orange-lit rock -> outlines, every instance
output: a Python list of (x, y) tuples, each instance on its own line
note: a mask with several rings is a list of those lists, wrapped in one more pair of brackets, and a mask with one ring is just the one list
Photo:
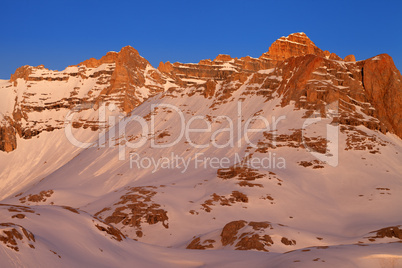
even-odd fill
[(305, 33), (295, 33), (286, 37), (282, 37), (275, 41), (270, 47), (268, 52), (263, 54), (261, 57), (266, 58), (276, 61), (282, 61), (290, 57), (295, 57), (304, 55), (309, 54), (313, 54), (318, 56), (325, 57), (326, 53), (320, 49), (309, 39)]
[(356, 60), (354, 55), (347, 55), (344, 59), (344, 61), (351, 62), (355, 62)]
[(378, 114), (378, 119), (385, 124), (388, 130), (395, 133), (400, 137), (402, 137), (402, 76), (395, 66), (391, 57), (386, 54), (382, 54), (375, 57), (365, 60), (363, 66), (363, 85), (368, 99), (374, 106)]

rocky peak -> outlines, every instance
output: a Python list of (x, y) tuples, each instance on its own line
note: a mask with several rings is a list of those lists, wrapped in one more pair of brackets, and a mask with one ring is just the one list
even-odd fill
[[(140, 55), (137, 50), (130, 46), (125, 46), (118, 52), (109, 52), (99, 60), (92, 58), (81, 63), (76, 66), (85, 66), (89, 68), (96, 68), (103, 64), (114, 63), (115, 66), (110, 78), (110, 85), (102, 90), (100, 96), (105, 96), (98, 99), (98, 102), (107, 100), (110, 98), (116, 100), (116, 96), (122, 110), (127, 113), (131, 111), (136, 106), (141, 102), (139, 99), (131, 97), (136, 95), (136, 90), (142, 87), (146, 87), (147, 73), (150, 79), (156, 81), (160, 84), (164, 84), (165, 83), (160, 73), (153, 69), (148, 61)], [(153, 89), (150, 91), (160, 91), (162, 88)]]
[(349, 62), (355, 62), (356, 60), (354, 55), (347, 55), (344, 59), (344, 61)]
[(165, 63), (164, 63), (161, 61), (158, 67), (158, 70), (162, 72), (170, 73), (174, 69), (172, 64), (168, 61)]
[(130, 46), (126, 46), (121, 49), (119, 53), (114, 51), (107, 52), (107, 54), (98, 60), (94, 58), (91, 58), (82, 62), (75, 66), (85, 66), (89, 68), (96, 68), (105, 63), (115, 63), (118, 61), (126, 61), (131, 58), (135, 58), (139, 61), (147, 61), (139, 55), (139, 53), (137, 50)]
[(219, 61), (231, 61), (233, 58), (229, 55), (223, 54), (219, 54), (214, 60), (214, 62)]
[(268, 52), (263, 54), (261, 57), (262, 58), (268, 59), (276, 61), (282, 61), (290, 57), (295, 57), (304, 55), (309, 54), (313, 54), (319, 56), (325, 57), (324, 51), (320, 49), (309, 39), (305, 33), (301, 32), (302, 33), (293, 33), (286, 37), (283, 36), (274, 42), (270, 47)]
[(22, 78), (26, 80), (27, 80), (28, 76), (32, 73), (32, 67), (27, 65), (23, 66), (22, 66), (16, 69), (15, 73), (11, 75), (10, 80), (10, 82), (15, 82), (18, 78)]
[(76, 66), (85, 66), (89, 68), (96, 68), (105, 63), (113, 63), (116, 61), (118, 54), (117, 52), (108, 52), (107, 54), (100, 59), (98, 60), (94, 58), (91, 58), (80, 63)]
[[(115, 65), (115, 69), (111, 77), (110, 86), (101, 92), (102, 95), (120, 95), (120, 102), (124, 112), (128, 113), (142, 101), (131, 97), (136, 95), (136, 90), (142, 87), (146, 87), (146, 82), (147, 78), (161, 85), (165, 83), (165, 82), (160, 73), (151, 66), (149, 62), (138, 53), (138, 51), (130, 46), (127, 46), (122, 48), (120, 52), (116, 53)], [(164, 90), (160, 87), (151, 89), (151, 94)]]

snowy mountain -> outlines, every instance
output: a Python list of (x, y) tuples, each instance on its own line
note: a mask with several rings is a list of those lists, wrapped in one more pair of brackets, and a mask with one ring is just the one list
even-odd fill
[(39, 67), (22, 66), (6, 81), (0, 81), (1, 110), (0, 137), (0, 209), (0, 263), (2, 267), (84, 266), (109, 267), (128, 265), (174, 267), (339, 267), (397, 267), (402, 264), (402, 159), (402, 93), (402, 77), (389, 55), (383, 54), (358, 62), (350, 55), (342, 59), (336, 54), (321, 50), (302, 32), (277, 39), (260, 58), (233, 58), (228, 55), (219, 55), (213, 60), (203, 60), (196, 64), (162, 62), (156, 70), (131, 47), (125, 47), (119, 52), (109, 52), (99, 60), (91, 59), (59, 72)]

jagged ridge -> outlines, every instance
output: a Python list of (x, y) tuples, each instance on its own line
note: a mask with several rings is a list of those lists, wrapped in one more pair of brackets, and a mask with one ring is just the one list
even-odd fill
[[(384, 132), (390, 131), (402, 138), (401, 109), (401, 76), (390, 57), (385, 54), (363, 61), (355, 62), (352, 54), (343, 60), (335, 54), (320, 49), (303, 33), (295, 33), (285, 37), (281, 37), (270, 46), (269, 50), (258, 58), (244, 57), (239, 59), (224, 55), (219, 55), (213, 60), (202, 60), (198, 64), (166, 63), (161, 62), (157, 70), (152, 67), (149, 62), (140, 56), (137, 50), (129, 46), (125, 47), (119, 52), (110, 52), (98, 60), (92, 58), (61, 72), (51, 71), (41, 66), (34, 67), (24, 66), (17, 69), (8, 82), (3, 84), (0, 89), (3, 94), (7, 91), (7, 102), (14, 102), (13, 106), (3, 110), (0, 129), (0, 150), (8, 152), (17, 148), (16, 135), (25, 138), (30, 138), (45, 130), (49, 131), (62, 127), (63, 117), (59, 118), (59, 123), (46, 123), (45, 117), (40, 120), (30, 119), (29, 113), (63, 108), (70, 109), (76, 105), (84, 103), (89, 107), (98, 105), (102, 102), (113, 102), (127, 114), (145, 99), (165, 90), (182, 88), (194, 86), (203, 91), (206, 97), (214, 97), (223, 100), (250, 78), (257, 82), (265, 81), (260, 89), (276, 90), (281, 94), (285, 94), (283, 105), (288, 104), (290, 100), (296, 101), (299, 107), (317, 109), (331, 101), (340, 100), (345, 112), (342, 122), (349, 124), (363, 124), (373, 129), (378, 129)], [(47, 98), (29, 102), (35, 94), (35, 83), (43, 81), (49, 82), (48, 87), (58, 87), (60, 82), (68, 84), (74, 79), (78, 80), (63, 89), (65, 97)], [(355, 105), (362, 107), (364, 114), (379, 119), (378, 123), (362, 121), (360, 116), (351, 116), (355, 111)], [(95, 130), (99, 128), (95, 119), (88, 122), (77, 122), (75, 126), (86, 126)], [(282, 81), (271, 79), (262, 71), (273, 68), (273, 74), (283, 77)], [(221, 80), (224, 85), (220, 92), (216, 92), (216, 85)], [(86, 83), (88, 88), (83, 91)]]

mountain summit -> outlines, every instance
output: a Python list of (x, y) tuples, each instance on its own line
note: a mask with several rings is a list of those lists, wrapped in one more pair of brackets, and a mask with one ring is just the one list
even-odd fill
[(273, 60), (277, 61), (281, 61), (285, 60), (290, 57), (302, 56), (307, 54), (311, 54), (323, 57), (327, 57), (331, 55), (328, 52), (326, 53), (320, 49), (309, 39), (305, 33), (301, 32), (299, 33), (293, 33), (286, 37), (283, 36), (274, 42), (270, 47), (268, 52), (263, 54), (262, 57)]

